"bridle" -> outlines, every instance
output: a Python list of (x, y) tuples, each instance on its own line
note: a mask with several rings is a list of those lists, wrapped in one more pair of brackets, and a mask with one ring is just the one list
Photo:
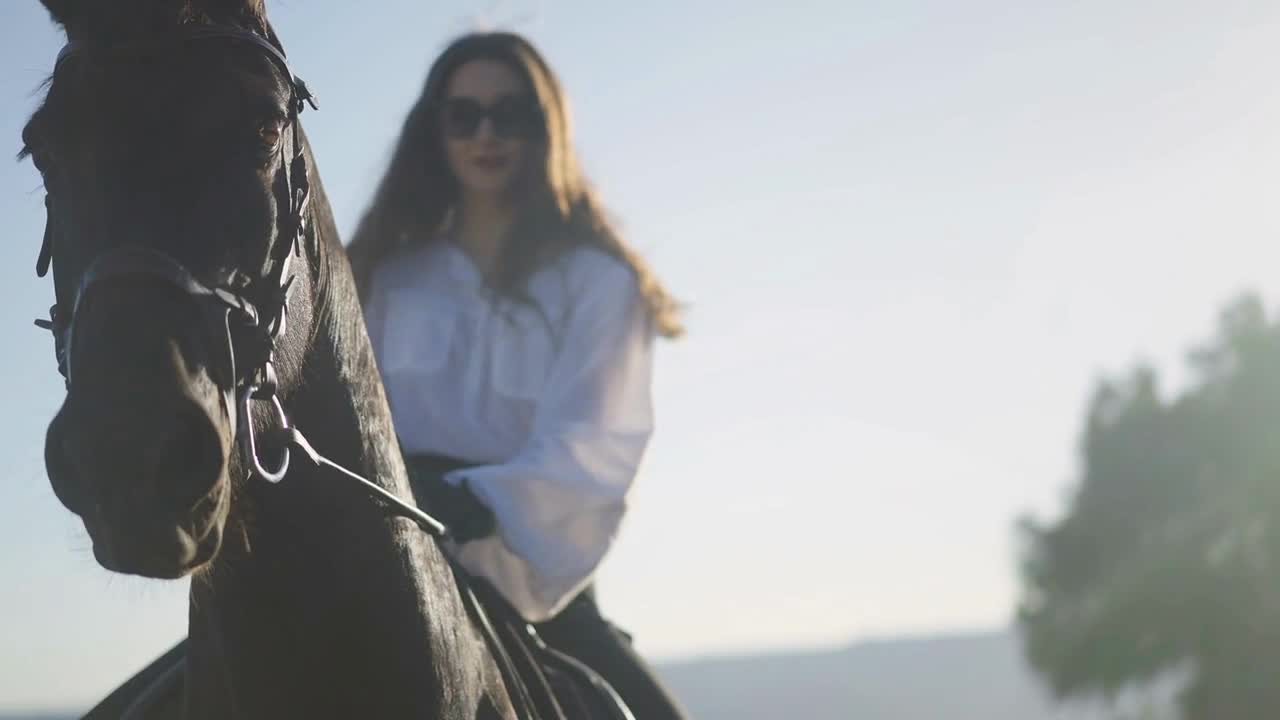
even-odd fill
[[(292, 261), (301, 255), (306, 238), (310, 193), (308, 167), (298, 119), (306, 105), (319, 109), (306, 84), (292, 73), (277, 39), (227, 25), (186, 27), (175, 40), (182, 42), (222, 41), (245, 44), (263, 53), (289, 82), (288, 129), (291, 148), (280, 145), (283, 174), (283, 198), (279, 238), (270, 251), (269, 270), (258, 278), (249, 278), (249, 286), (266, 298), (255, 303), (235, 282), (237, 272), (213, 286), (205, 284), (176, 259), (156, 249), (134, 245), (116, 247), (97, 256), (81, 275), (68, 310), (60, 300), (50, 310), (50, 320), (36, 320), (37, 325), (53, 333), (58, 367), (69, 390), (73, 379), (72, 359), (76, 317), (87, 291), (97, 283), (128, 278), (157, 280), (182, 293), (197, 305), (209, 338), (221, 349), (227, 374), (222, 391), (224, 405), (235, 436), (250, 466), (250, 476), (278, 484), (289, 472), (292, 448), (315, 465), (327, 467), (363, 486), (365, 490), (386, 505), (389, 512), (409, 519), (430, 535), (443, 538), (448, 532), (442, 523), (378, 485), (320, 455), (290, 421), (278, 396), (274, 357), (276, 345), (285, 332), (290, 297), (295, 278), (291, 271)], [(46, 198), (50, 213), (36, 269), (39, 277), (47, 275), (55, 254), (51, 198)], [(253, 427), (254, 403), (268, 404), (276, 427), (263, 431)], [(54, 69), (83, 51), (70, 42), (60, 51)], [(269, 449), (279, 450), (279, 461), (271, 468), (262, 456)]]

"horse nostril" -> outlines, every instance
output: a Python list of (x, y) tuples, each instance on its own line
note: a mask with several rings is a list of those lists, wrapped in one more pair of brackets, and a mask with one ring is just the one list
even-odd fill
[(175, 511), (184, 512), (189, 510), (210, 493), (221, 476), (225, 459), (218, 432), (213, 421), (203, 409), (193, 403), (179, 409), (164, 435), (154, 444), (145, 476), (161, 503)]

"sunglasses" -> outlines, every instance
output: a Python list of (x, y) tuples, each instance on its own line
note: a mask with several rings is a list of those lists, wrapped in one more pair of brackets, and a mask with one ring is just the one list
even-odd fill
[(475, 136), (486, 117), (491, 121), (494, 134), (503, 139), (535, 139), (542, 128), (541, 114), (536, 104), (531, 98), (520, 96), (506, 96), (489, 106), (470, 98), (456, 97), (446, 99), (442, 107), (441, 122), (445, 135), (457, 139), (467, 139)]

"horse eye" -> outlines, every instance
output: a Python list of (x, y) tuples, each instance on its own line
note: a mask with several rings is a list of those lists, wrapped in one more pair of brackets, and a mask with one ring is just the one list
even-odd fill
[(283, 133), (283, 121), (279, 119), (271, 119), (260, 124), (258, 128), (258, 137), (262, 145), (266, 149), (274, 149), (280, 141)]

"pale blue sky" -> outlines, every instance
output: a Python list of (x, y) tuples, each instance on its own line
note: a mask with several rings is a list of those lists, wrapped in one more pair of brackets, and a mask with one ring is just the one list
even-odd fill
[[(604, 607), (656, 658), (844, 642), (863, 636), (1006, 624), (1016, 593), (1010, 523), (1026, 507), (1053, 509), (1073, 471), (1076, 431), (1093, 378), (1145, 357), (1173, 370), (1187, 344), (1206, 335), (1221, 304), (1246, 287), (1280, 298), (1280, 143), (1274, 48), (1280, 47), (1280, 12), (1270, 3), (1233, 0), (1151, 3), (904, 0), (876, 3), (835, 0), (777, 4), (549, 1), (505, 3), (490, 14), (496, 23), (529, 33), (558, 68), (571, 96), (584, 160), (629, 234), (691, 306), (689, 339), (662, 349), (656, 393), (660, 422), (622, 539), (600, 575)], [(99, 697), (185, 630), (185, 586), (110, 575), (95, 564), (79, 522), (53, 499), (41, 463), (44, 427), (62, 397), (49, 340), (29, 323), (48, 308), (52, 290), (32, 273), (43, 221), (40, 183), (30, 166), (0, 161), (0, 214), (7, 219), (0, 251), (0, 369), (8, 384), (0, 426), (0, 467), (6, 468), (0, 527), (0, 708), (75, 706)], [(488, 4), (386, 0), (376, 3), (268, 2), (294, 65), (321, 97), (322, 111), (304, 117), (343, 232), (351, 231), (434, 53)], [(61, 40), (34, 0), (14, 0), (0, 11), (0, 156), (18, 150), (18, 133)]]

